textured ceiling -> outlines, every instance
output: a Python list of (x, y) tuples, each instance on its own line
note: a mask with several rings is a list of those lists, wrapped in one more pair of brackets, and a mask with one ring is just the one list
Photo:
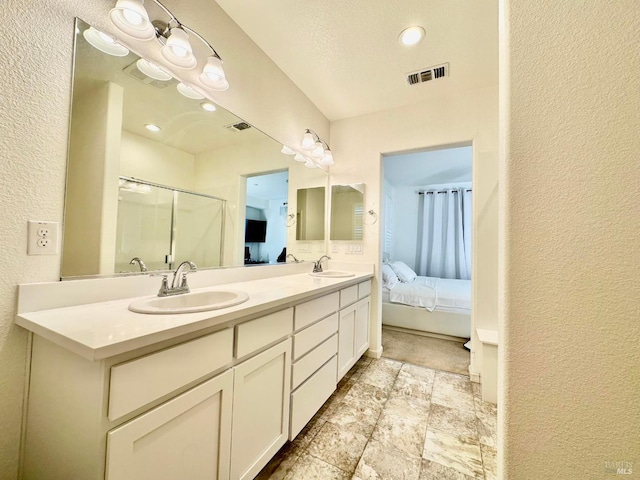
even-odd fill
[[(216, 0), (221, 7), (316, 105), (332, 121), (427, 100), (437, 93), (443, 82), (454, 83), (456, 88), (472, 88), (494, 85), (497, 81), (498, 43), (497, 0), (415, 0), (391, 1), (387, 0), (311, 1), (277, 0)], [(412, 86), (406, 83), (405, 74), (446, 62), (450, 63), (450, 78)], [(398, 37), (403, 28), (419, 24), (426, 29), (426, 38), (419, 44), (410, 48), (400, 45)]]

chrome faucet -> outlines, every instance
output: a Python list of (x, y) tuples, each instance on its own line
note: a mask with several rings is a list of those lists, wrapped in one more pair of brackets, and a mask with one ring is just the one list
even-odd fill
[(313, 273), (318, 273), (323, 271), (321, 261), (325, 258), (329, 260), (332, 258), (326, 255), (322, 255), (315, 263), (314, 261)]
[(130, 265), (132, 265), (138, 264), (139, 267), (141, 272), (147, 272), (147, 268), (145, 264), (142, 259), (138, 257), (131, 258)]
[(287, 254), (286, 258), (292, 257), (295, 263), (299, 263), (300, 261), (292, 254)]
[[(162, 283), (158, 295), (161, 297), (189, 293), (190, 289), (187, 282), (187, 274), (193, 271), (197, 271), (197, 267), (196, 264), (190, 261), (184, 261), (178, 266), (173, 275), (171, 286), (168, 283), (168, 275), (163, 275)], [(184, 271), (188, 266), (189, 270)]]

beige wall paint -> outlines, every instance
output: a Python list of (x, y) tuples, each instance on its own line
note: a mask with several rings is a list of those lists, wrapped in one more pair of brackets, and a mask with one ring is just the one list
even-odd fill
[(117, 176), (122, 120), (123, 89), (119, 85), (104, 81), (88, 91), (73, 104), (74, 116), (69, 141), (69, 173), (66, 186), (68, 200), (65, 213), (62, 276), (70, 276), (113, 273), (113, 248), (105, 249), (105, 242), (114, 240), (115, 233), (108, 232), (117, 210), (117, 186), (111, 191), (107, 187), (115, 180), (108, 178), (113, 174)]
[[(456, 92), (445, 83), (424, 86), (435, 90), (430, 101), (392, 110), (334, 122), (331, 128), (331, 146), (337, 163), (331, 169), (330, 184), (366, 183), (364, 212), (373, 209), (382, 219), (382, 176), (381, 155), (392, 153), (473, 142), (474, 237), (472, 290), (473, 321), (478, 328), (497, 329), (497, 227), (498, 92), (497, 87), (497, 31), (495, 58), (488, 57), (488, 61), (496, 61), (496, 84), (489, 88)], [(344, 242), (330, 242), (329, 253), (333, 259), (345, 261), (364, 261), (379, 264), (382, 255), (380, 245), (380, 221), (370, 225), (374, 220), (366, 213), (362, 256), (347, 254)], [(378, 267), (373, 289), (371, 349), (377, 350), (380, 346), (380, 322), (381, 308)], [(476, 372), (480, 371), (478, 352), (472, 361)]]
[(515, 480), (538, 478), (571, 479), (609, 478), (606, 462), (633, 461), (633, 479), (640, 468), (640, 286), (638, 270), (640, 263), (640, 198), (637, 185), (640, 172), (640, 6), (636, 0), (540, 2), (501, 0), (501, 144), (500, 179), (501, 290), (500, 311), (502, 334), (499, 415), (499, 442), (501, 478)]
[[(3, 158), (0, 164), (0, 222), (2, 226), (0, 268), (3, 273), (0, 277), (0, 478), (10, 480), (17, 477), (25, 371), (27, 355), (27, 333), (14, 324), (16, 284), (58, 280), (60, 272), (60, 256), (26, 256), (27, 219), (62, 221), (64, 199), (74, 20), (75, 15), (113, 34), (114, 30), (108, 20), (108, 12), (114, 2), (91, 0), (45, 0), (38, 2), (16, 0), (2, 3), (3, 28), (0, 32), (0, 56), (3, 60), (0, 76), (0, 149)], [(282, 142), (296, 143), (305, 128), (312, 128), (324, 137), (328, 136), (329, 122), (305, 96), (224, 13), (212, 0), (166, 0), (165, 4), (175, 12), (184, 23), (195, 29), (213, 44), (225, 60), (225, 67), (232, 88), (213, 97), (218, 103)], [(136, 48), (135, 52), (159, 61), (160, 57), (151, 41), (142, 48)], [(196, 79), (197, 72), (189, 72), (190, 79)]]
[(127, 131), (123, 131), (120, 152), (120, 175), (133, 177), (162, 185), (166, 185), (185, 190), (194, 190), (195, 156), (187, 152), (174, 148)]

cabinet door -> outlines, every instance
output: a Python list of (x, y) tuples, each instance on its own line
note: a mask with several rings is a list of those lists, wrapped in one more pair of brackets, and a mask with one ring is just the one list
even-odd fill
[(269, 461), (286, 441), (288, 437), (290, 394), (291, 340), (287, 339), (264, 352), (234, 367), (234, 387), (231, 460), (231, 476), (232, 480), (243, 479), (252, 479)]
[(231, 369), (207, 381), (160, 406), (109, 432), (107, 438), (107, 463), (106, 480), (134, 480), (216, 479), (225, 480), (229, 478), (230, 443), (233, 377)]
[(369, 347), (369, 322), (370, 298), (368, 297), (360, 301), (357, 305), (355, 325), (355, 345), (356, 359), (360, 357)]
[(338, 351), (338, 381), (344, 376), (355, 362), (355, 332), (356, 306), (354, 305), (340, 311), (339, 320), (339, 329), (338, 338), (339, 342)]

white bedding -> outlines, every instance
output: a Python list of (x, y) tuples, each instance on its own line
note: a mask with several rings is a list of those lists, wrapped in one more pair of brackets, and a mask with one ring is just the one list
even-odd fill
[(390, 290), (383, 287), (383, 301), (390, 303), (397, 303), (424, 308), (431, 312), (435, 310), (459, 313), (471, 313), (471, 289), (470, 280), (445, 279), (439, 278), (418, 276), (412, 283), (398, 283)]

